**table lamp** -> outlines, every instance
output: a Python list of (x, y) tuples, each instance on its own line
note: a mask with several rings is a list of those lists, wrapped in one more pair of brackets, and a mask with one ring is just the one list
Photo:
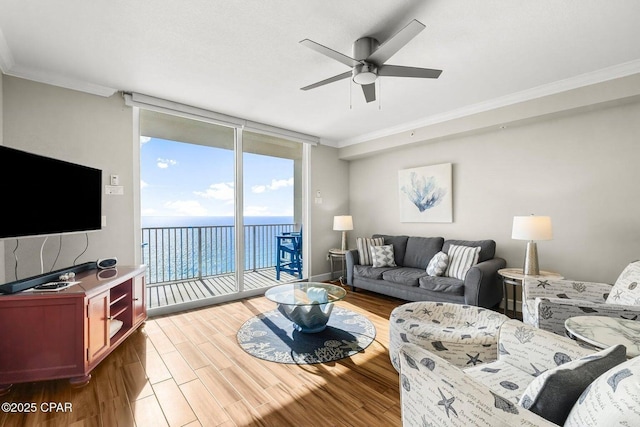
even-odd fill
[(551, 220), (549, 216), (539, 216), (531, 215), (529, 216), (514, 216), (512, 232), (512, 239), (528, 241), (527, 246), (524, 263), (523, 274), (537, 276), (540, 272), (539, 268), (537, 248), (535, 240), (552, 240), (552, 231)]
[(333, 227), (333, 231), (342, 231), (342, 239), (341, 250), (346, 252), (347, 248), (347, 231), (353, 230), (353, 223), (352, 216), (348, 215), (344, 215), (340, 216), (334, 216)]

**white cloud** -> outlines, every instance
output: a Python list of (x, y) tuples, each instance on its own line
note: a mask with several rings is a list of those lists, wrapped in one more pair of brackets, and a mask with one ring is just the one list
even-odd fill
[(151, 137), (144, 136), (140, 136), (140, 145), (144, 145), (145, 144), (151, 140)]
[(294, 180), (292, 176), (291, 178), (284, 180), (285, 179), (279, 180), (272, 179), (271, 184), (267, 187), (271, 190), (276, 190), (280, 188), (293, 186), (294, 182)]
[(148, 209), (143, 209), (141, 213), (142, 216), (153, 216), (157, 214), (157, 210), (152, 208), (146, 208)]
[(212, 184), (204, 191), (194, 191), (194, 194), (204, 198), (211, 199), (227, 201), (234, 201), (234, 186), (233, 182), (227, 182), (225, 183), (220, 183)]
[(140, 182), (140, 188), (143, 189), (147, 187), (148, 187), (149, 184), (146, 182), (142, 180)]
[(289, 187), (293, 186), (294, 182), (293, 176), (292, 178), (286, 179), (279, 179), (281, 180), (272, 179), (271, 183), (267, 185), (256, 185), (251, 187), (252, 193), (258, 194), (266, 192), (268, 190), (273, 191), (277, 190), (281, 188)]
[(173, 211), (177, 214), (183, 216), (204, 216), (208, 214), (207, 210), (197, 201), (192, 200), (185, 201), (179, 201), (165, 202), (164, 207)]
[(165, 169), (169, 167), (169, 166), (173, 166), (177, 164), (177, 161), (170, 159), (166, 159), (158, 158), (157, 161), (157, 166), (158, 168)]

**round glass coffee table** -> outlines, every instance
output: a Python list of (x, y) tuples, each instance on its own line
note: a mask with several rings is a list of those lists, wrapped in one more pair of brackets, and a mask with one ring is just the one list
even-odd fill
[(333, 308), (333, 303), (342, 299), (346, 296), (346, 291), (342, 287), (325, 283), (303, 282), (276, 286), (266, 291), (265, 297), (276, 303), (278, 309), (288, 320), (292, 321), (295, 329), (305, 333), (317, 333), (325, 329)]

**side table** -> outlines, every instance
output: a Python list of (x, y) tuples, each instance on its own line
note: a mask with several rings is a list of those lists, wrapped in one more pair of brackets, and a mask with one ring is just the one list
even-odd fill
[[(498, 270), (498, 274), (503, 277), (504, 309), (504, 314), (508, 315), (509, 298), (507, 292), (507, 285), (512, 285), (513, 301), (513, 318), (516, 318), (516, 311), (517, 295), (516, 288), (522, 285), (524, 278), (527, 277), (538, 279), (543, 279), (560, 280), (565, 278), (559, 274), (554, 272), (544, 271), (541, 270), (539, 275), (524, 275), (522, 268), (505, 268)], [(522, 303), (522, 296), (521, 301)]]
[(329, 250), (328, 254), (328, 258), (330, 262), (331, 266), (331, 280), (334, 280), (334, 274), (335, 270), (334, 267), (334, 263), (337, 259), (341, 262), (341, 266), (339, 278), (342, 284), (342, 282), (346, 273), (346, 255), (345, 255), (347, 251), (340, 249), (334, 248)]
[(627, 357), (630, 358), (640, 355), (640, 322), (626, 319), (601, 316), (578, 316), (569, 318), (565, 322), (565, 328), (570, 336), (600, 348), (606, 348), (613, 345), (621, 344), (625, 346), (627, 350)]

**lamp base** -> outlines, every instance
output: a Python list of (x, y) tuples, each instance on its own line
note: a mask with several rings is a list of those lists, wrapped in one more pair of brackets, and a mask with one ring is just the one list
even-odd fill
[(537, 246), (535, 242), (529, 241), (527, 244), (527, 246), (524, 263), (523, 274), (526, 275), (538, 276), (540, 273), (538, 259)]
[(342, 231), (342, 236), (341, 249), (342, 251), (346, 251), (347, 249), (347, 233), (346, 231)]

